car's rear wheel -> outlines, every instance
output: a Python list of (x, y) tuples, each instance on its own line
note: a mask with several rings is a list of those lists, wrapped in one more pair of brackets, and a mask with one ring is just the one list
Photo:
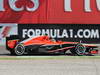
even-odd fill
[(79, 55), (80, 56), (85, 55), (86, 49), (86, 47), (80, 43), (76, 45), (75, 48), (71, 49), (70, 51), (75, 55)]
[(12, 55), (16, 55), (14, 51), (15, 50), (10, 50), (10, 54)]
[(15, 51), (14, 49), (16, 55), (20, 55), (19, 56), (24, 54), (25, 52), (25, 46), (24, 48), (23, 44), (19, 44), (15, 47)]

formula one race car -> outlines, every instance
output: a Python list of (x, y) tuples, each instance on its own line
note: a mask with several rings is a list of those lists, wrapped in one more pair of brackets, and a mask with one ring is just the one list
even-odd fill
[(48, 36), (40, 36), (32, 38), (29, 38), (21, 41), (17, 35), (11, 35), (11, 36), (6, 38), (6, 46), (7, 50), (9, 50), (11, 54), (20, 55), (34, 53), (32, 54), (37, 53), (48, 53), (50, 54), (55, 53), (53, 54), (58, 53), (62, 53), (66, 54), (66, 53), (69, 49), (70, 51), (73, 55), (84, 55), (96, 53), (98, 52), (97, 47), (98, 46), (92, 45), (83, 44), (79, 42), (69, 42), (57, 41), (53, 39), (52, 39)]

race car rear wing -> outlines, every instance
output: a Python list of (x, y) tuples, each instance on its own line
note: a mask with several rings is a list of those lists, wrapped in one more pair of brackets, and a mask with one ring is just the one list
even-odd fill
[(8, 37), (6, 37), (6, 48), (7, 50), (11, 50), (11, 49), (8, 45), (8, 41), (12, 40), (16, 40), (20, 41), (19, 36), (17, 35), (11, 35)]

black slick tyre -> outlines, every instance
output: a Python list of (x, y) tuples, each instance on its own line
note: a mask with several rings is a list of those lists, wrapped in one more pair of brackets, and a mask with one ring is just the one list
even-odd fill
[(16, 55), (20, 56), (24, 54), (25, 52), (25, 48), (23, 44), (18, 44), (15, 48), (14, 52), (15, 52)]
[(80, 43), (79, 43), (75, 46), (76, 47), (70, 50), (72, 54), (76, 55), (81, 56), (85, 55), (86, 49), (86, 47)]

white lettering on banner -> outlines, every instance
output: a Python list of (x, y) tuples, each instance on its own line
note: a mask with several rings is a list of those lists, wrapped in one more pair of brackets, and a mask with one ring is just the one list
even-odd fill
[(70, 38), (73, 38), (73, 29), (69, 29), (70, 34)]
[(23, 29), (23, 36), (21, 37), (25, 38), (26, 36), (24, 35), (27, 35), (27, 29)]
[[(39, 5), (39, 0), (31, 0), (31, 2), (35, 5), (31, 8), (30, 8), (27, 6), (23, 6), (23, 5), (19, 8), (17, 7), (15, 3), (19, 0), (8, 0), (8, 3), (10, 7), (13, 11), (22, 11), (26, 9), (28, 11), (36, 11), (38, 9)], [(0, 11), (5, 11), (4, 4), (4, 0), (0, 0)]]
[(99, 31), (98, 29), (94, 30), (94, 29), (89, 30), (89, 29), (82, 30), (84, 29), (79, 29), (77, 32), (78, 39), (79, 38), (95, 38), (99, 39), (100, 38)]
[(66, 29), (64, 29), (62, 34), (63, 38), (68, 38), (68, 33)]
[(98, 38), (99, 39), (100, 38), (99, 31), (98, 29), (94, 30), (93, 28), (91, 31), (91, 38)]
[(60, 35), (60, 31), (61, 30), (57, 29), (57, 35), (59, 35), (55, 37), (61, 38), (63, 36)]
[[(31, 2), (35, 5), (33, 7), (29, 7), (26, 5), (27, 6), (21, 5), (22, 6), (18, 8), (16, 4), (17, 1), (20, 1), (18, 0), (8, 0), (8, 3), (10, 7), (13, 11), (18, 11), (16, 12), (20, 11), (18, 12), (23, 11), (26, 9), (28, 11), (32, 11), (30, 12), (36, 11), (39, 7), (40, 4), (39, 0), (31, 0)], [(68, 12), (72, 12), (72, 6), (71, 8), (72, 4), (72, 0), (64, 0), (64, 11)], [(84, 9), (82, 9), (86, 12), (92, 12), (91, 4), (91, 0), (84, 0)], [(5, 7), (4, 9), (5, 5), (4, 7), (4, 1), (6, 0), (0, 0), (0, 11), (6, 11)], [(97, 7), (97, 10), (100, 11), (100, 0), (95, 0), (96, 4), (95, 3), (96, 6), (94, 7)], [(80, 6), (81, 6), (81, 5), (80, 4)]]
[(100, 11), (100, 0), (96, 0), (98, 10)]
[(71, 0), (64, 0), (64, 3), (65, 11), (71, 12), (72, 11), (71, 6)]
[(34, 7), (32, 8), (26, 7), (27, 9), (27, 11), (36, 11), (38, 9), (39, 5), (39, 0), (30, 0), (34, 3)]
[[(92, 12), (91, 7), (91, 0), (84, 0), (84, 11), (87, 12)], [(64, 8), (66, 12), (71, 12), (72, 10), (71, 5), (71, 1), (73, 0), (64, 0)], [(97, 10), (99, 10), (100, 12), (100, 0), (96, 0)]]
[(55, 38), (57, 33), (57, 31), (58, 30), (54, 29), (54, 33), (52, 29), (50, 29), (51, 34), (50, 32), (51, 35), (49, 35), (53, 37), (51, 38)]
[(5, 11), (3, 4), (4, 4), (4, 0), (0, 0), (0, 11)]
[(24, 38), (29, 37), (34, 37), (39, 36), (43, 35), (41, 36), (46, 35), (47, 35), (53, 38), (85, 38), (89, 39), (90, 38), (95, 39), (99, 39), (100, 38), (99, 31), (98, 29), (80, 29), (76, 31), (76, 34), (73, 29), (62, 29), (64, 30), (56, 29), (23, 29), (22, 33), (22, 37)]
[[(33, 7), (29, 7), (26, 5), (27, 6), (21, 5), (22, 6), (18, 8), (16, 4), (16, 2), (19, 0), (8, 0), (8, 3), (10, 7), (13, 11), (18, 11), (16, 12), (20, 11), (18, 12), (23, 11), (26, 9), (28, 11), (32, 11), (30, 12), (36, 11), (39, 7), (40, 3), (39, 0), (31, 0), (31, 2), (35, 5)], [(72, 12), (72, 6), (71, 8), (72, 4), (72, 0), (64, 0), (64, 11), (68, 12)], [(84, 9), (82, 9), (86, 12), (92, 12), (91, 4), (91, 0), (84, 0)], [(7, 10), (3, 7), (6, 7), (4, 5), (4, 1), (6, 0), (0, 0), (0, 11), (4, 11)], [(95, 8), (96, 6), (97, 8), (97, 10), (100, 11), (100, 0), (95, 0), (96, 4)], [(80, 4), (80, 6), (81, 6), (81, 5)]]
[(15, 4), (17, 0), (9, 0), (9, 4), (12, 10), (17, 11), (23, 11), (24, 10), (24, 6), (23, 6), (19, 8), (17, 8)]
[(42, 29), (42, 31), (41, 35), (46, 35), (50, 36), (49, 33), (50, 35), (49, 29), (45, 30), (46, 29)]
[(55, 37), (60, 38), (68, 38), (69, 37), (68, 34), (67, 30), (65, 29), (61, 32), (60, 33), (60, 29), (28, 29), (30, 30), (26, 29), (23, 29), (23, 33), (22, 37), (25, 38), (26, 36), (30, 37), (34, 37), (42, 35), (47, 35), (52, 37), (53, 38), (57, 38)]
[(41, 35), (41, 30), (40, 29), (36, 29), (36, 35), (39, 36)]
[(84, 4), (85, 8), (86, 13), (87, 12), (91, 12), (92, 11), (90, 7), (90, 0), (85, 0), (85, 6)]
[(33, 37), (31, 36), (36, 34), (33, 29), (29, 29), (28, 33), (26, 34), (30, 37)]
[(85, 38), (89, 38), (91, 35), (91, 31), (87, 29), (83, 32), (83, 34)]
[(83, 35), (80, 34), (83, 32), (83, 29), (79, 29), (77, 33), (77, 36), (81, 38), (83, 38)]

